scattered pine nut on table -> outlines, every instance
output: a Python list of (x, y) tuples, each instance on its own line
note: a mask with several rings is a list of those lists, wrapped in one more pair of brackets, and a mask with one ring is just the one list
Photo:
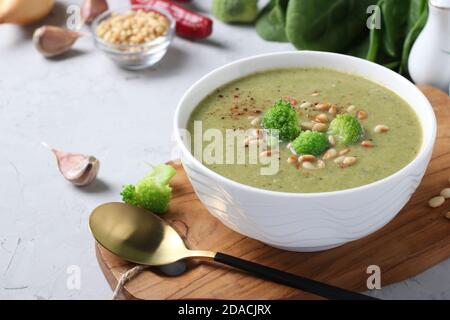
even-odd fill
[(431, 198), (428, 203), (431, 208), (435, 208), (439, 207), (443, 205), (445, 201), (445, 198), (442, 196), (438, 196)]
[(440, 195), (446, 199), (450, 199), (450, 188), (446, 188), (442, 190), (440, 194)]

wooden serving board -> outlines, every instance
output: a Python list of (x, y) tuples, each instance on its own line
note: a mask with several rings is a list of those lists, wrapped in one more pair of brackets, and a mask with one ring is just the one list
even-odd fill
[[(380, 265), (382, 286), (409, 278), (450, 257), (450, 221), (444, 218), (445, 213), (450, 210), (450, 200), (438, 209), (431, 209), (426, 205), (429, 199), (439, 193), (442, 188), (449, 186), (450, 168), (450, 97), (438, 89), (424, 86), (420, 89), (427, 95), (434, 107), (438, 121), (438, 137), (432, 160), (423, 181), (409, 203), (393, 221), (379, 231), (365, 238), (328, 251), (313, 253), (296, 253), (279, 250), (231, 231), (208, 213), (196, 196), (180, 164), (173, 163), (178, 172), (173, 181), (174, 194), (169, 212), (163, 216), (182, 234), (189, 248), (220, 251), (297, 274), (356, 291), (365, 291), (368, 275), (366, 271), (369, 265)], [(194, 261), (188, 263), (188, 271), (177, 277), (169, 277), (150, 269), (140, 274), (126, 285), (122, 293), (124, 299), (313, 299), (318, 297), (285, 286), (258, 279), (248, 274), (210, 262)], [(110, 285), (114, 288), (122, 273), (133, 266), (97, 245), (97, 256), (101, 267)]]

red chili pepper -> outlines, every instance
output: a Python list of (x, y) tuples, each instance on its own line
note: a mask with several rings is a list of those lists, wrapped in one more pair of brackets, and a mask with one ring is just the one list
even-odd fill
[(207, 17), (201, 15), (191, 10), (185, 8), (168, 0), (131, 0), (131, 4), (136, 5), (149, 5), (154, 7), (157, 9), (162, 9), (168, 11), (176, 19), (176, 32), (179, 36), (191, 39), (203, 39), (208, 37), (212, 33), (213, 21)]

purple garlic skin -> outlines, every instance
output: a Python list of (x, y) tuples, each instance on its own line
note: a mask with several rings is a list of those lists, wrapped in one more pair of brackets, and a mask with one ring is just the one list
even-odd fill
[(73, 184), (80, 187), (89, 185), (96, 180), (99, 170), (100, 166), (100, 162), (93, 156), (86, 155), (77, 153), (72, 153), (63, 151), (49, 147), (48, 145), (44, 143), (44, 146), (48, 147), (54, 154), (57, 160), (58, 169), (65, 178)]
[(33, 41), (35, 46), (38, 51), (46, 57), (54, 57), (62, 54), (66, 52), (71, 49), (73, 45), (78, 39), (81, 35), (81, 33), (58, 27), (45, 25), (35, 30), (33, 37)]
[(86, 23), (90, 23), (97, 17), (104, 12), (108, 10), (108, 5), (106, 0), (84, 0), (83, 4), (81, 8), (81, 14), (82, 20)]

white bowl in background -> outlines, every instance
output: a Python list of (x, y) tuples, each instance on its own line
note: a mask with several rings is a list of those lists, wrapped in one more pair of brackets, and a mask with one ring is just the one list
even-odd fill
[[(389, 69), (365, 60), (349, 56), (332, 53), (301, 51), (268, 54), (251, 57), (234, 62), (214, 70), (195, 83), (185, 94), (178, 105), (174, 121), (175, 136), (181, 155), (183, 165), (198, 197), (208, 210), (229, 228), (244, 235), (261, 241), (269, 245), (291, 251), (318, 251), (332, 248), (368, 235), (376, 231), (392, 220), (408, 201), (418, 186), (430, 161), (436, 136), (436, 119), (430, 103), (415, 85)], [(423, 131), (423, 141), (419, 152), (415, 159), (402, 169), (387, 178), (359, 187), (340, 191), (320, 193), (291, 193), (263, 190), (236, 182), (222, 176), (207, 168), (192, 155), (182, 139), (182, 130), (186, 129), (189, 117), (194, 108), (212, 91), (232, 81), (257, 72), (279, 68), (307, 68), (316, 67), (333, 69), (358, 75), (387, 87), (409, 103), (417, 114)]]

